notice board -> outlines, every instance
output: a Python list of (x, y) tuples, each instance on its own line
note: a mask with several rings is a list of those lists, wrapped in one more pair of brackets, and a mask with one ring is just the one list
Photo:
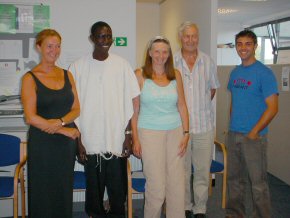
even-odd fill
[(39, 58), (34, 48), (35, 36), (40, 30), (50, 27), (50, 8), (48, 5), (38, 4), (16, 4), (0, 3), (0, 95), (15, 95), (19, 94), (20, 84), (21, 78), (24, 73), (34, 67), (39, 62)]

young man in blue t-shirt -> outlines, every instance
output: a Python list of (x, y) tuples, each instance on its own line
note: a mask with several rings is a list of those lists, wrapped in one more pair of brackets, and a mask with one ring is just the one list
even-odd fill
[(246, 186), (248, 179), (251, 186), (253, 206), (252, 217), (258, 218), (259, 217), (266, 218), (271, 217), (271, 207), (269, 189), (267, 179), (267, 134), (268, 130), (267, 126), (278, 112), (278, 92), (276, 79), (271, 69), (255, 59), (255, 51), (257, 47), (257, 36), (251, 30), (244, 30), (237, 34), (235, 40), (236, 46), (236, 50), (243, 63), (232, 70), (228, 84), (228, 89), (231, 93), (231, 111), (228, 141), (228, 200), (226, 210), (226, 218), (248, 217), (245, 213), (245, 207)]

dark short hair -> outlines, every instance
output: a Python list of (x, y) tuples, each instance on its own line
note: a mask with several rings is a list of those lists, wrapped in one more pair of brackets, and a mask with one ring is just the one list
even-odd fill
[(252, 39), (253, 39), (255, 45), (256, 43), (257, 45), (257, 38), (256, 34), (252, 31), (248, 29), (246, 29), (242, 31), (237, 34), (236, 33), (235, 39), (235, 43), (237, 43), (237, 40), (242, 37), (248, 37)]
[(105, 22), (101, 21), (97, 21), (99, 22), (94, 23), (91, 28), (91, 35), (95, 35), (94, 34), (96, 31), (97, 30), (101, 28), (106, 27), (110, 29), (111, 29), (110, 25)]

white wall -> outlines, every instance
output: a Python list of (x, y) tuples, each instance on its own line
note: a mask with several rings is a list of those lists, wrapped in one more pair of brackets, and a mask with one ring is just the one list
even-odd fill
[[(112, 47), (111, 51), (119, 54), (124, 57), (135, 67), (136, 61), (136, 2), (131, 0), (121, 0), (123, 1), (107, 0), (103, 1), (89, 0), (82, 1), (76, 0), (64, 0), (60, 1), (48, 0), (15, 0), (10, 3), (13, 4), (25, 4), (29, 5), (38, 4), (50, 5), (50, 27), (56, 29), (61, 35), (63, 39), (62, 42), (62, 53), (60, 61), (66, 68), (68, 61), (72, 61), (71, 59), (77, 58), (87, 53), (92, 51), (93, 47), (89, 40), (90, 28), (96, 21), (106, 21), (112, 28), (113, 36), (123, 36), (128, 38), (128, 47)], [(9, 3), (11, 1), (4, 0), (0, 0), (0, 3)]]
[(161, 11), (161, 18), (160, 22), (161, 24), (160, 29), (161, 33), (168, 37), (171, 42), (173, 51), (176, 51), (179, 47), (177, 36), (177, 29), (180, 24), (185, 21), (188, 20), (195, 22), (199, 26), (200, 36), (200, 49), (211, 56), (216, 61), (217, 30), (216, 32), (217, 24), (217, 12), (217, 1), (205, 0), (202, 1), (198, 0), (178, 0), (180, 1), (172, 0), (167, 0), (160, 5)]
[(237, 65), (241, 64), (241, 62), (240, 58), (237, 53), (235, 48), (217, 48), (217, 65)]
[[(218, 22), (217, 35), (217, 44), (225, 44), (230, 43), (235, 44), (235, 36), (236, 34), (244, 29), (241, 24), (237, 23), (224, 23)], [(241, 62), (239, 57), (236, 52), (236, 48), (217, 48), (217, 64), (220, 65), (237, 65)]]
[(124, 36), (128, 38), (128, 47), (112, 47), (111, 51), (119, 54), (124, 57), (134, 66), (136, 62), (136, 51), (135, 47), (136, 43), (136, 20), (135, 16), (136, 10), (136, 2), (131, 0), (124, 0), (120, 1), (110, 0), (102, 1), (88, 0), (84, 1), (72, 0), (64, 0), (60, 1), (46, 0), (51, 6), (51, 26), (59, 30), (63, 37), (63, 51), (79, 51), (80, 54), (88, 52), (92, 50), (92, 46), (88, 39), (90, 28), (96, 21), (106, 21), (111, 27), (113, 32), (113, 36)]
[[(228, 65), (239, 64), (240, 60), (234, 49), (217, 49), (216, 44), (228, 43), (231, 42), (234, 44), (234, 36), (243, 29), (242, 24), (232, 23), (217, 23), (216, 2), (205, 1), (201, 2), (195, 2), (167, 0), (160, 5), (156, 3), (137, 3), (136, 12), (137, 23), (136, 34), (137, 38), (136, 53), (137, 67), (143, 66), (144, 62), (146, 46), (151, 37), (157, 35), (164, 35), (170, 40), (173, 52), (180, 48), (177, 36), (177, 31), (178, 27), (183, 21), (188, 20), (195, 22), (199, 25), (201, 37), (200, 42), (200, 48), (204, 51), (211, 55), (218, 65)], [(196, 11), (201, 11), (203, 10), (209, 11), (206, 13), (202, 13), (203, 15), (198, 14)]]
[(211, 57), (215, 60), (217, 55), (216, 42), (217, 44), (217, 18), (217, 1), (206, 0), (202, 1), (196, 0), (192, 1), (180, 0), (179, 1), (173, 0), (167, 0), (160, 5), (155, 3), (137, 3), (137, 67), (143, 65), (146, 46), (151, 37), (157, 35), (163, 35), (169, 39), (172, 47), (173, 52), (177, 51), (179, 44), (177, 36), (177, 30), (179, 25), (186, 20), (190, 20), (197, 23), (199, 25), (200, 33), (200, 49), (212, 56)]
[[(119, 1), (113, 0), (87, 0), (83, 1), (75, 0), (15, 0), (0, 0), (0, 3), (4, 3), (28, 5), (40, 4), (49, 5), (51, 14), (50, 21), (50, 27), (56, 29), (62, 36), (62, 55), (60, 59), (60, 65), (65, 68), (73, 61), (84, 54), (92, 51), (93, 47), (89, 40), (90, 28), (94, 23), (101, 20), (107, 22), (112, 27), (113, 35), (116, 36), (123, 36), (128, 38), (128, 47), (112, 47), (110, 51), (120, 54), (130, 62), (133, 67), (136, 65), (136, 2), (132, 0), (123, 0)], [(12, 204), (12, 200), (8, 201), (0, 200), (0, 217), (11, 217), (13, 212)]]
[[(215, 44), (230, 43), (230, 42), (234, 44), (234, 36), (243, 29), (242, 25), (237, 23), (217, 23), (216, 2), (214, 1), (211, 6), (209, 1), (204, 1), (201, 5), (201, 2), (190, 2), (182, 0), (181, 1), (167, 0), (160, 5), (155, 3), (137, 3), (136, 15), (137, 19), (137, 26), (136, 30), (137, 42), (136, 51), (137, 67), (143, 66), (146, 46), (152, 36), (160, 34), (166, 36), (170, 41), (174, 52), (179, 48), (179, 44), (177, 36), (177, 28), (184, 20), (191, 20), (199, 25), (201, 37), (200, 42), (200, 48), (211, 55), (218, 65), (228, 65), (239, 64), (240, 60), (234, 49), (217, 49)], [(195, 12), (207, 9), (208, 13), (202, 13), (202, 16)], [(207, 6), (210, 8), (203, 9)]]
[(145, 55), (148, 43), (151, 38), (157, 35), (160, 35), (160, 8), (159, 4), (155, 3), (137, 3), (136, 6), (136, 20), (137, 24), (136, 31), (136, 37), (137, 41), (136, 48), (136, 57), (137, 63), (136, 68), (139, 67), (143, 66), (145, 59)]
[(228, 23), (218, 22), (217, 25), (218, 26), (217, 31), (217, 43), (220, 44), (227, 43), (231, 43), (235, 44), (235, 36), (236, 34), (244, 29), (241, 24), (237, 23)]

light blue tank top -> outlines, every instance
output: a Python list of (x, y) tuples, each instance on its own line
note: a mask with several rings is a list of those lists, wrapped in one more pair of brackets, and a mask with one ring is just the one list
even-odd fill
[(140, 96), (140, 110), (138, 120), (138, 128), (142, 128), (156, 130), (169, 130), (174, 129), (178, 127), (182, 124), (179, 112), (177, 106), (178, 97), (176, 80), (172, 80), (168, 85), (163, 87), (156, 84), (150, 79), (146, 79)]

